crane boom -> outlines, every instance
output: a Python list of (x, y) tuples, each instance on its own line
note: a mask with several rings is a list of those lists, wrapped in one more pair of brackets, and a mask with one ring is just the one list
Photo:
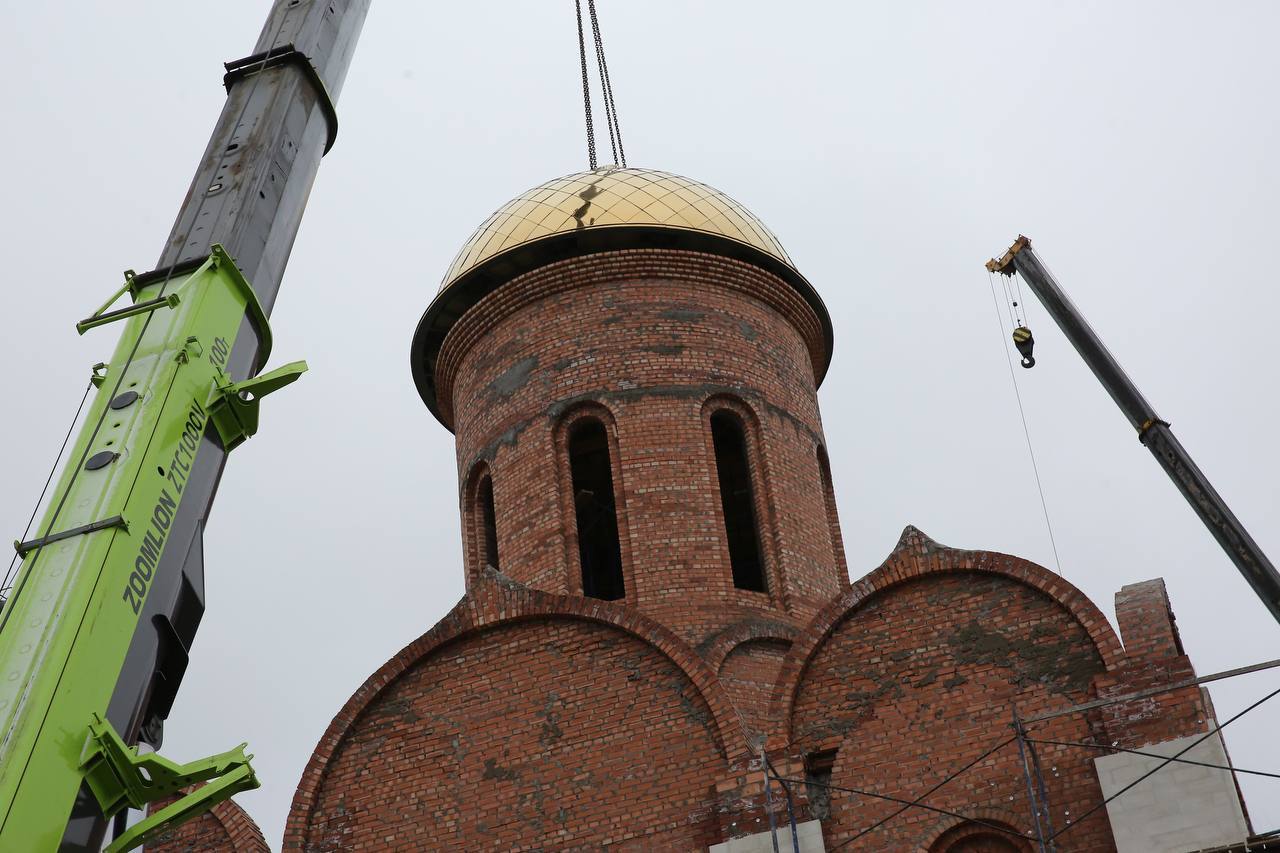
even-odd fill
[[(333, 143), (337, 128), (335, 106), (370, 0), (275, 0), (252, 55), (226, 65), (226, 101), (154, 272), (126, 276), (125, 284), (101, 309), (76, 325), (80, 333), (118, 322), (124, 326), (112, 359), (94, 370), (94, 399), (34, 538), (16, 545), (23, 563), (0, 609), (0, 850), (99, 850), (110, 818), (127, 806), (137, 808), (197, 781), (211, 783), (117, 838), (111, 849), (128, 849), (152, 837), (167, 820), (184, 817), (257, 783), (241, 749), (183, 766), (128, 748), (139, 740), (157, 749), (204, 607), (202, 533), (229, 450), (256, 431), (259, 400), (306, 370), (301, 362), (259, 376), (270, 350), (270, 314), (321, 158)], [(118, 310), (106, 310), (127, 292), (134, 304)]]
[(987, 263), (988, 271), (1007, 275), (1020, 274), (1138, 433), (1139, 439), (1151, 452), (1273, 616), (1280, 622), (1280, 576), (1272, 563), (1213, 487), (1172, 432), (1169, 424), (1159, 417), (1035, 253), (1028, 238), (1020, 235), (1004, 255)]

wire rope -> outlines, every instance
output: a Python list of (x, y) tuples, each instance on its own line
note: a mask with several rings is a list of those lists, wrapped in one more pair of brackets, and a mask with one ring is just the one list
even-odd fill
[(597, 52), (597, 59), (600, 73), (602, 93), (610, 126), (611, 147), (614, 145), (616, 136), (616, 145), (613, 149), (615, 164), (625, 168), (626, 160), (622, 142), (622, 138), (611, 81), (604, 50), (602, 35), (595, 6), (595, 0), (588, 0), (588, 9), (592, 25)]
[[(1024, 434), (1052, 550), (1058, 574), (1064, 577), (1059, 554), (1056, 544), (1038, 465), (1036, 459), (1023, 404), (1007, 342), (1001, 344), (1004, 351), (1021, 419)], [(995, 290), (994, 277), (989, 273), (992, 283), (991, 287), (998, 325), (1003, 327), (1000, 311), (998, 297)], [(1000, 328), (1001, 339), (1004, 340), (1004, 329)]]
[(597, 169), (597, 158), (594, 133), (588, 69), (581, 8), (581, 0), (575, 0), (580, 58), (588, 152), (589, 169), (593, 171)]
[[(1092, 744), (1082, 742), (1027, 738), (1029, 743), (1072, 747), (1102, 751), (1113, 751), (1146, 757), (1164, 759), (1170, 757), (1157, 753), (1147, 752), (1102, 744)], [(1227, 766), (1180, 758), (1170, 758), (1172, 762), (1248, 775), (1253, 775), (1269, 778), (1280, 779), (1280, 773), (1246, 769), (1234, 766)]]

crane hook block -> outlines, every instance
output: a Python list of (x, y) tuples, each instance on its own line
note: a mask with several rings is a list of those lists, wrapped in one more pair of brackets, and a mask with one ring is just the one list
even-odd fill
[(1033, 356), (1034, 338), (1030, 329), (1025, 326), (1019, 326), (1012, 333), (1014, 344), (1022, 358), (1021, 367), (1030, 368), (1036, 364)]

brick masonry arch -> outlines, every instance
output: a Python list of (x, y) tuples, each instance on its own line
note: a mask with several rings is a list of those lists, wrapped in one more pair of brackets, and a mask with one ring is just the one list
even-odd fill
[(799, 630), (791, 625), (774, 618), (759, 617), (740, 620), (713, 634), (698, 645), (697, 651), (713, 669), (718, 670), (730, 653), (742, 643), (754, 640), (773, 640), (791, 645), (800, 634)]
[(714, 748), (723, 767), (745, 760), (749, 753), (746, 733), (728, 695), (718, 681), (715, 671), (689, 646), (668, 630), (631, 608), (598, 600), (557, 595), (529, 589), (487, 569), (478, 584), (431, 630), (390, 659), (357, 690), (331, 722), (304, 771), (292, 805), (285, 832), (284, 849), (305, 849), (313, 816), (327, 782), (330, 766), (361, 724), (362, 716), (419, 664), (425, 664), (448, 646), (507, 628), (517, 629), (522, 625), (550, 620), (553, 624), (592, 623), (620, 631), (669, 662), (698, 694), (693, 701), (706, 702), (715, 741)]
[[(146, 845), (146, 849), (155, 853), (189, 853), (193, 851), (237, 851), (241, 853), (269, 853), (270, 849), (259, 827), (238, 804), (230, 799), (215, 805), (207, 811), (174, 827)], [(154, 813), (177, 801), (175, 796), (154, 803), (149, 809), (149, 813)], [(182, 789), (184, 794), (197, 790), (201, 784)]]
[(948, 850), (952, 844), (962, 843), (970, 834), (983, 834), (994, 831), (1015, 850), (1030, 853), (1031, 846), (1025, 835), (1013, 836), (983, 826), (980, 821), (1014, 831), (1029, 819), (1024, 815), (1016, 815), (1009, 809), (977, 808), (969, 815), (969, 819), (949, 817), (942, 818), (925, 836), (919, 845), (914, 848), (913, 853), (936, 853), (940, 850)]
[(969, 572), (1002, 575), (1041, 592), (1069, 613), (1088, 635), (1108, 671), (1115, 669), (1124, 662), (1124, 650), (1118, 637), (1103, 613), (1082, 592), (1060, 576), (1028, 560), (992, 551), (955, 549), (939, 544), (913, 526), (908, 524), (894, 549), (882, 565), (858, 581), (823, 609), (803, 630), (794, 642), (774, 687), (771, 715), (783, 722), (783, 736), (790, 738), (794, 703), (806, 668), (831, 634), (869, 599), (905, 582), (924, 577), (952, 572)]

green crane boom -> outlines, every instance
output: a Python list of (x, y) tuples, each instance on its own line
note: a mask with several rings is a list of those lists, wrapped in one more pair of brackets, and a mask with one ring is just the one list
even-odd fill
[[(129, 746), (140, 741), (156, 749), (204, 609), (202, 533), (228, 452), (257, 430), (259, 399), (295, 379), (307, 368), (300, 361), (259, 376), (270, 350), (270, 312), (320, 159), (332, 144), (338, 124), (334, 107), (370, 0), (275, 0), (253, 55), (226, 65), (227, 99), (155, 271), (127, 279), (102, 308), (75, 326), (81, 333), (117, 322), (123, 330), (110, 361), (95, 367), (93, 401), (34, 538), (15, 544), (23, 563), (0, 608), (0, 851), (99, 850), (112, 817), (205, 781), (203, 787), (127, 829), (119, 825), (111, 850), (134, 848), (176, 822), (258, 783), (242, 747), (183, 766)], [(127, 293), (133, 304), (109, 311)]]

